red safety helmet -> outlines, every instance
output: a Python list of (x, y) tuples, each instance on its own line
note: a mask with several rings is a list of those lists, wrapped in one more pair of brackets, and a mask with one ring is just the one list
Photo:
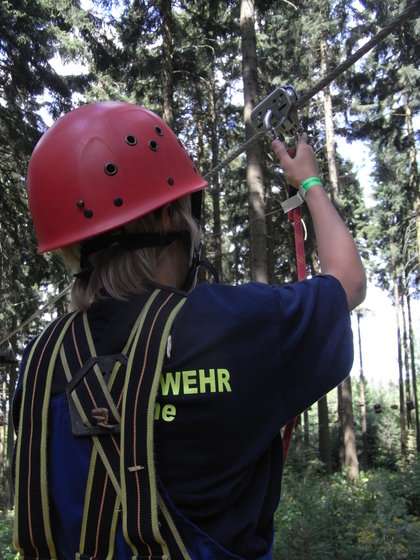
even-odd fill
[(119, 227), (185, 195), (203, 190), (207, 183), (197, 172), (190, 157), (173, 132), (160, 117), (148, 110), (136, 105), (120, 102), (91, 103), (74, 110), (60, 118), (42, 137), (35, 148), (28, 167), (27, 182), (29, 205), (39, 244), (38, 249), (40, 253), (88, 239)]

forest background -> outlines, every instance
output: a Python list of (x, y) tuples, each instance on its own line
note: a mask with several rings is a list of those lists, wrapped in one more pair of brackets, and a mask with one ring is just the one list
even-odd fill
[[(139, 103), (159, 113), (180, 137), (204, 175), (255, 132), (250, 125), (250, 110), (276, 87), (292, 84), (300, 94), (307, 91), (410, 4), (399, 0), (240, 0), (232, 1), (134, 0), (0, 0), (0, 416), (0, 556), (6, 560), (14, 558), (10, 535), (13, 512), (11, 477), (13, 434), (10, 411), (21, 350), (52, 316), (67, 310), (70, 279), (56, 255), (38, 255), (25, 195), (25, 177), (28, 158), (41, 134), (57, 116), (87, 101), (116, 99)], [(298, 419), (286, 467), (282, 499), (276, 517), (275, 559), (418, 559), (420, 555), (420, 440), (418, 394), (419, 343), (414, 310), (419, 301), (420, 241), (419, 132), (417, 126), (420, 109), (420, 2), (416, 11), (374, 49), (308, 102), (298, 115), (317, 153), (324, 185), (351, 230), (362, 253), (371, 284), (391, 303), (392, 314), (387, 325), (375, 323), (375, 311), (362, 306), (353, 312), (356, 355), (352, 376)], [(292, 228), (279, 204), (286, 196), (285, 182), (271, 152), (268, 138), (264, 138), (210, 177), (203, 205), (206, 256), (217, 265), (223, 282), (242, 283), (251, 280), (282, 283), (297, 280)], [(365, 371), (364, 357), (377, 333), (391, 333), (381, 344), (395, 346), (396, 359), (386, 383), (375, 383)], [(305, 246), (308, 276), (320, 271), (310, 221), (303, 207), (307, 236)], [(360, 144), (368, 154), (370, 176), (367, 184), (356, 171), (363, 157)]]

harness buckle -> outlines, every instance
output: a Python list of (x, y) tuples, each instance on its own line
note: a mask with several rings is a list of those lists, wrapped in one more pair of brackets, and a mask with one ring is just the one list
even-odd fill
[(251, 122), (254, 128), (258, 132), (265, 130), (269, 137), (273, 140), (281, 134), (285, 136), (295, 135), (301, 130), (301, 126), (298, 120), (297, 111), (293, 108), (299, 96), (293, 86), (288, 86), (278, 87), (253, 109), (251, 116)]
[(84, 436), (94, 436), (114, 434), (120, 433), (120, 416), (113, 398), (108, 388), (110, 378), (116, 364), (118, 363), (125, 368), (127, 363), (127, 357), (123, 354), (114, 354), (116, 355), (98, 356), (90, 357), (73, 377), (66, 387), (66, 391), (70, 414), (73, 435), (77, 437)]
[(282, 208), (284, 213), (288, 213), (299, 206), (303, 204), (306, 196), (306, 192), (301, 185), (300, 185), (298, 190), (295, 195), (291, 196), (281, 203)]

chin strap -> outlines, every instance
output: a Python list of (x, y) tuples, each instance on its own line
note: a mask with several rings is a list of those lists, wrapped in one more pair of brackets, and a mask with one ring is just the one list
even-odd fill
[(219, 273), (215, 266), (206, 259), (201, 259), (202, 242), (200, 242), (198, 249), (195, 249), (190, 267), (187, 276), (183, 285), (182, 290), (188, 292), (192, 289), (195, 284), (198, 270), (201, 266), (207, 269), (214, 279), (215, 283), (220, 283)]
[(80, 271), (73, 276), (77, 278), (88, 279), (95, 268), (89, 259), (89, 256), (99, 251), (116, 243), (129, 250), (133, 250), (151, 247), (161, 247), (168, 246), (176, 240), (181, 239), (187, 242), (190, 242), (190, 234), (186, 231), (154, 232), (132, 233), (127, 233), (122, 227), (103, 234), (85, 242), (82, 244), (80, 262)]
[[(190, 234), (186, 231), (155, 232), (133, 233), (127, 233), (123, 228), (119, 228), (96, 237), (83, 243), (81, 249), (80, 268), (80, 272), (74, 274), (74, 277), (88, 280), (95, 268), (89, 259), (89, 256), (113, 244), (117, 243), (127, 250), (133, 250), (151, 247), (162, 247), (167, 246), (179, 239), (190, 244)], [(187, 292), (191, 290), (195, 282), (198, 270), (201, 266), (205, 267), (213, 277), (216, 283), (220, 282), (218, 271), (207, 259), (201, 259), (201, 242), (199, 248), (194, 253), (188, 273), (182, 289)]]

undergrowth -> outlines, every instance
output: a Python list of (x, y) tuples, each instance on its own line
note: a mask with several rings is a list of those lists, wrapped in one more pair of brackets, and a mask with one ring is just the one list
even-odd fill
[[(320, 472), (319, 463), (313, 461), (304, 472), (298, 472), (289, 467), (284, 473), (282, 498), (275, 518), (276, 530), (273, 554), (273, 560), (418, 560), (420, 556), (420, 458), (403, 473), (377, 469), (361, 473), (358, 483), (350, 483), (344, 473), (337, 473), (331, 476), (326, 476)], [(15, 560), (17, 556), (13, 548), (13, 513), (0, 512), (0, 560)]]
[(405, 473), (374, 470), (361, 473), (358, 483), (350, 483), (344, 473), (337, 473), (329, 477), (320, 474), (317, 462), (308, 466), (304, 473), (295, 474), (292, 470), (286, 470), (283, 481), (282, 498), (276, 516), (276, 534), (274, 546), (274, 560), (369, 560), (420, 560), (420, 460), (416, 460)]
[(1, 560), (13, 560), (17, 559), (17, 555), (14, 549), (13, 544), (13, 517), (12, 512), (4, 512), (0, 510), (0, 556)]

